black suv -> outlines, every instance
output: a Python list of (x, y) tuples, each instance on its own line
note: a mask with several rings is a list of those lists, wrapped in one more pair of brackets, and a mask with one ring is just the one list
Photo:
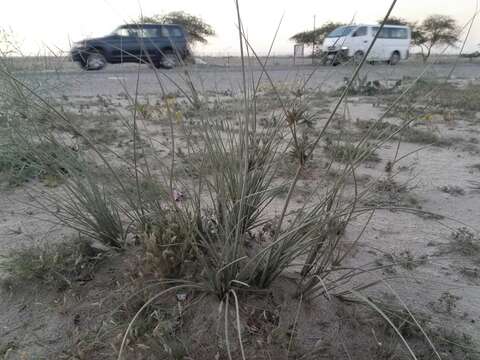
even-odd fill
[(99, 38), (84, 40), (73, 44), (71, 54), (73, 61), (78, 62), (85, 70), (100, 70), (109, 63), (143, 62), (152, 64), (156, 67), (173, 68), (182, 60), (189, 56), (190, 52), (185, 31), (180, 25), (140, 24), (119, 26), (114, 32), (107, 36)]

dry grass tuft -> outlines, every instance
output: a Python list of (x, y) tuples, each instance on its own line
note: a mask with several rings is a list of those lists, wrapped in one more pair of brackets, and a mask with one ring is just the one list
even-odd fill
[(69, 287), (75, 282), (80, 281), (89, 281), (95, 274), (96, 267), (103, 257), (103, 253), (91, 247), (89, 243), (80, 239), (71, 242), (65, 243), (38, 245), (33, 247), (15, 250), (6, 255), (0, 259), (0, 267), (8, 276), (4, 283), (10, 287), (14, 287), (22, 283), (26, 282), (34, 284), (39, 281), (43, 284), (59, 290), (64, 290)]
[(380, 162), (381, 160), (378, 154), (374, 151), (372, 146), (368, 145), (361, 146), (356, 144), (348, 143), (334, 142), (327, 138), (324, 148), (325, 153), (332, 159), (338, 162), (347, 163), (355, 163), (364, 161), (371, 162)]

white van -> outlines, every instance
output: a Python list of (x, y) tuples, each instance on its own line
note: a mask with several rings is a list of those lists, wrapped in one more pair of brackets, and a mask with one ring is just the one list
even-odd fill
[[(353, 58), (354, 62), (359, 63), (368, 49), (380, 27), (379, 25), (352, 25), (339, 27), (329, 34), (328, 34), (323, 43), (323, 50), (327, 56), (325, 58), (331, 60), (338, 59)], [(408, 26), (386, 25), (382, 30), (377, 39), (367, 59), (369, 61), (387, 61), (392, 65), (396, 65), (400, 60), (409, 58), (409, 50), (411, 43), (411, 31)]]

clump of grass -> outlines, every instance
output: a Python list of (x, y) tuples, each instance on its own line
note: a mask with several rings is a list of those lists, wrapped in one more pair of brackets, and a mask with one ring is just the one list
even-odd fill
[[(359, 76), (349, 90), (349, 95), (372, 96), (378, 95), (380, 94), (384, 95), (394, 93), (401, 85), (401, 80), (397, 81), (394, 85), (390, 87), (383, 84), (378, 80), (374, 80), (372, 81), (368, 80), (368, 73), (363, 76)], [(335, 90), (334, 94), (338, 95), (342, 93), (345, 89), (345, 85)]]
[(424, 144), (440, 144), (440, 137), (435, 133), (430, 130), (419, 129), (414, 127), (407, 127), (401, 131), (400, 135), (403, 140), (407, 142), (413, 143)]
[(358, 120), (354, 123), (360, 130), (363, 135), (368, 135), (373, 138), (385, 138), (396, 132), (396, 134), (392, 139), (401, 139), (406, 142), (422, 144), (431, 144), (440, 146), (443, 145), (450, 145), (451, 141), (440, 138), (438, 134), (428, 129), (421, 129), (411, 125), (403, 127), (383, 121), (376, 121)]
[(470, 268), (472, 267), (462, 266), (459, 270), (462, 275), (470, 279), (480, 279), (480, 268), (476, 267)]
[(459, 253), (463, 255), (472, 257), (478, 262), (480, 262), (480, 238), (467, 228), (463, 227), (458, 229), (451, 234), (451, 240), (449, 246), (449, 250), (452, 252)]
[(425, 264), (427, 260), (427, 256), (422, 256), (416, 257), (410, 250), (406, 250), (396, 254), (391, 254), (385, 255), (389, 261), (390, 261), (394, 264), (396, 264), (407, 270), (413, 270), (419, 266)]
[(0, 172), (6, 180), (9, 186), (18, 186), (33, 179), (38, 179), (48, 184), (60, 182), (62, 175), (68, 175), (68, 170), (65, 165), (69, 158), (73, 158), (77, 156), (76, 151), (71, 148), (52, 142), (45, 141), (31, 146), (22, 146), (15, 142), (10, 142), (0, 147)]
[(480, 163), (476, 163), (478, 164), (474, 164), (470, 166), (469, 167), (469, 168), (479, 171), (480, 171)]
[(439, 313), (443, 313), (450, 314), (456, 309), (458, 301), (462, 298), (453, 294), (448, 291), (442, 293), (440, 297), (436, 301), (431, 303), (432, 306), (435, 311)]
[[(472, 337), (449, 327), (436, 326), (431, 315), (406, 309), (402, 307), (385, 304), (383, 301), (376, 301), (377, 306), (381, 308), (401, 334), (410, 344), (414, 345), (415, 354), (418, 359), (430, 359), (437, 358), (435, 352), (441, 355), (445, 354), (448, 359), (457, 360), (473, 360), (478, 358), (479, 353)], [(388, 343), (382, 343), (383, 355), (382, 359), (387, 358), (394, 358), (393, 356), (398, 354), (399, 339), (393, 332), (390, 326), (386, 329), (386, 333), (392, 335), (390, 347)], [(448, 306), (452, 312), (455, 309), (456, 303), (459, 299), (450, 293), (443, 293), (435, 306), (439, 307), (440, 312), (445, 312)], [(432, 349), (431, 343), (435, 344), (435, 349)], [(437, 305), (440, 300), (442, 305)]]
[[(186, 345), (189, 340), (182, 334), (186, 331), (183, 328), (187, 310), (182, 307), (185, 301), (183, 300), (176, 303), (164, 301), (162, 304), (153, 304), (144, 309), (142, 316), (135, 324), (131, 331), (132, 342), (144, 345), (134, 352), (138, 355), (145, 351), (145, 357), (148, 354), (154, 354), (166, 359), (184, 359), (188, 354)], [(127, 303), (123, 304), (114, 315), (114, 320), (118, 323), (127, 323), (131, 318), (144, 304), (148, 299), (149, 293), (145, 291), (139, 293)]]
[(400, 184), (394, 180), (392, 176), (388, 176), (378, 180), (373, 185), (373, 189), (368, 194), (363, 201), (366, 205), (373, 206), (396, 206), (419, 207), (419, 200), (412, 194), (410, 192), (413, 188), (406, 183)]
[(457, 185), (444, 185), (446, 186), (442, 186), (438, 189), (443, 192), (453, 196), (461, 196), (465, 195), (465, 190), (461, 187)]
[(408, 184), (400, 184), (393, 179), (393, 177), (389, 176), (388, 177), (378, 180), (375, 184), (375, 190), (381, 192), (386, 192), (390, 193), (399, 194), (406, 193), (409, 189), (409, 188)]
[(90, 280), (94, 275), (96, 267), (103, 255), (97, 252), (91, 247), (87, 241), (80, 239), (74, 240), (76, 241), (54, 244), (37, 245), (32, 247), (14, 250), (2, 258), (0, 258), (0, 268), (6, 273), (8, 277), (5, 282), (14, 286), (20, 283), (29, 282), (35, 283), (39, 281), (43, 284), (62, 290), (71, 286), (73, 282)]
[(413, 101), (418, 98), (421, 97), (425, 98), (425, 94), (430, 95), (425, 99), (431, 104), (442, 109), (450, 109), (459, 110), (462, 112), (471, 112), (480, 110), (479, 102), (480, 98), (479, 93), (480, 86), (477, 84), (468, 84), (467, 86), (461, 87), (451, 83), (437, 80), (427, 79), (420, 79), (411, 89), (409, 93), (408, 98)]
[(471, 336), (463, 332), (458, 331), (454, 328), (448, 327), (441, 327), (431, 331), (431, 338), (437, 345), (437, 350), (447, 354), (453, 359), (466, 360), (474, 360), (478, 359), (480, 352), (478, 351), (476, 343)]
[(172, 210), (165, 210), (161, 215), (152, 219), (149, 224), (149, 228), (142, 234), (140, 238), (145, 250), (145, 263), (147, 271), (152, 271), (160, 273), (164, 278), (177, 278), (182, 275), (185, 275), (185, 270), (194, 259), (194, 254), (193, 249), (196, 231), (194, 223), (188, 223), (189, 219), (182, 218), (182, 214), (176, 212)]
[(303, 166), (305, 166), (311, 157), (310, 152), (312, 144), (308, 136), (304, 133), (302, 137), (298, 141), (293, 143), (289, 153), (290, 158), (296, 162), (297, 160)]
[(373, 162), (380, 162), (381, 160), (379, 156), (371, 147), (367, 145), (361, 146), (355, 144), (349, 143), (333, 142), (327, 138), (324, 148), (325, 153), (332, 159), (338, 162), (347, 163), (352, 163), (364, 161)]
[(396, 131), (399, 129), (398, 126), (384, 121), (364, 120), (356, 119), (355, 124), (360, 130), (363, 135), (367, 134), (373, 138), (378, 138), (386, 135)]
[(464, 87), (459, 87), (449, 83), (431, 82), (423, 81), (421, 85), (424, 85), (423, 89), (419, 87), (418, 90), (418, 94), (424, 94), (427, 90), (434, 89), (429, 100), (435, 105), (444, 109), (446, 108), (459, 110), (464, 113), (467, 112), (474, 112), (480, 110), (480, 86), (477, 84), (470, 84)]
[(126, 136), (120, 132), (117, 128), (107, 124), (101, 123), (94, 128), (87, 129), (85, 132), (89, 136), (91, 140), (98, 144), (106, 145), (121, 141), (121, 139)]
[(115, 198), (105, 185), (99, 184), (96, 179), (90, 176), (84, 177), (76, 175), (64, 182), (64, 193), (43, 196), (38, 202), (39, 206), (56, 218), (65, 226), (77, 231), (84, 236), (95, 239), (110, 247), (117, 248), (121, 248), (125, 246), (125, 241), (127, 233), (122, 216), (123, 210), (119, 200)]

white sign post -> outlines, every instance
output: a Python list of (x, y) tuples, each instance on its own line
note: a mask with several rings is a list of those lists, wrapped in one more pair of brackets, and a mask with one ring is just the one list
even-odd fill
[(295, 44), (294, 47), (294, 64), (296, 64), (296, 58), (299, 57), (303, 58), (304, 56), (304, 44)]

